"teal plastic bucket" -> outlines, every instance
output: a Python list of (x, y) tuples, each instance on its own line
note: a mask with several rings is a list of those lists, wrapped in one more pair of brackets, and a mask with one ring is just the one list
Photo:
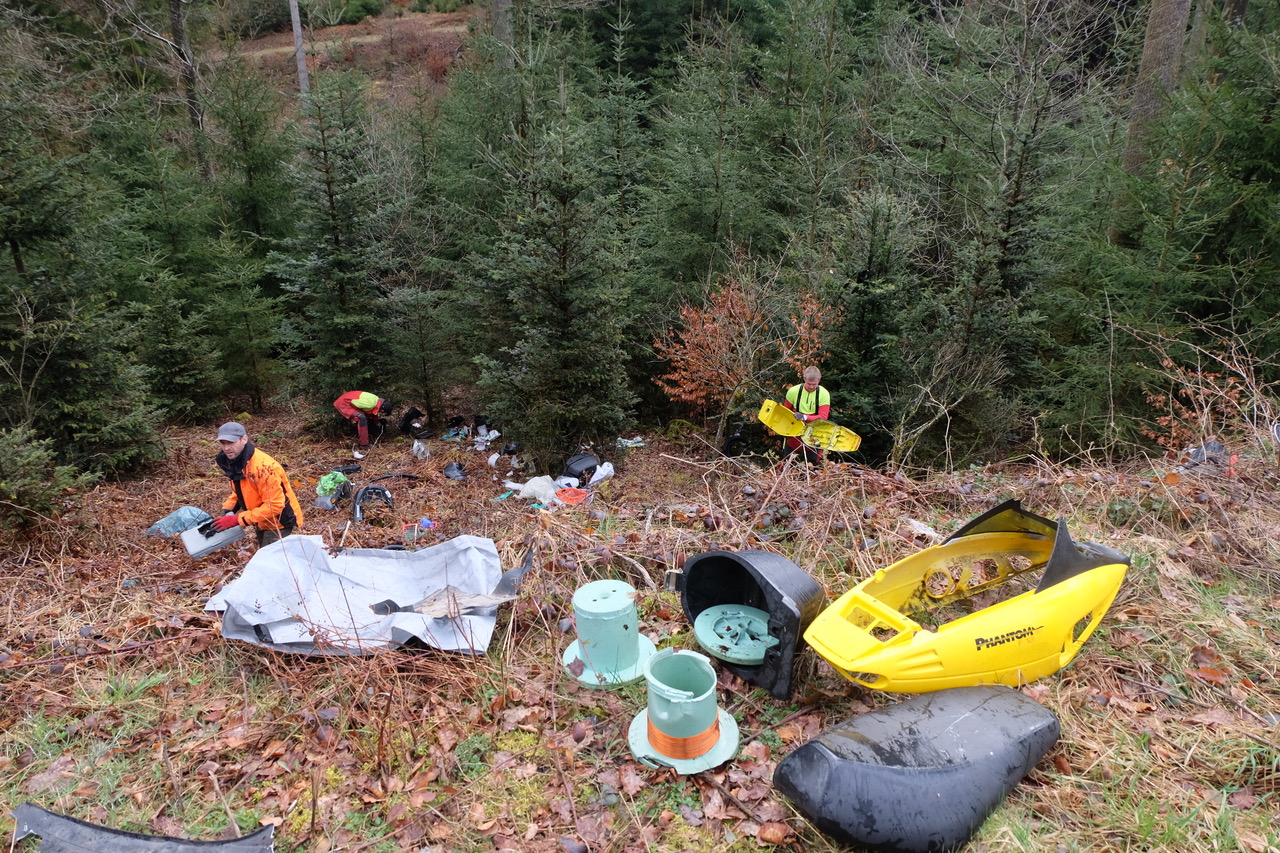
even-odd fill
[(657, 649), (652, 642), (639, 633), (639, 622), (634, 588), (622, 581), (602, 580), (589, 583), (578, 589), (572, 598), (578, 637), (563, 653), (562, 662), (568, 672), (582, 684), (593, 687), (609, 687), (639, 681), (644, 675), (644, 668)]
[(708, 659), (701, 654), (685, 651), (677, 652), (669, 649), (658, 653), (650, 662), (645, 675), (648, 686), (648, 698), (647, 707), (649, 719), (660, 732), (670, 737), (687, 738), (700, 734), (712, 726), (717, 720), (716, 675)]
[[(731, 713), (717, 707), (716, 675), (709, 658), (694, 651), (666, 649), (654, 655), (644, 671), (648, 689), (646, 708), (633, 719), (628, 731), (629, 745), (637, 760), (651, 767), (669, 767), (681, 774), (691, 774), (719, 766), (735, 756), (739, 743), (739, 729)], [(688, 757), (675, 757), (662, 751), (650, 739), (650, 725), (663, 737), (687, 740), (714, 732), (715, 738), (701, 754)]]

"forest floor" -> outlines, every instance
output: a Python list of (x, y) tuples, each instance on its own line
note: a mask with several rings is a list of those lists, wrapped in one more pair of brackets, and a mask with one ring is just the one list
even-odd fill
[[(600, 450), (617, 474), (594, 487), (590, 503), (548, 511), (504, 492), (508, 471), (487, 466), (488, 453), (434, 438), (420, 461), (404, 436), (387, 437), (362, 460), (357, 485), (385, 475), (395, 505), (371, 504), (365, 521), (311, 506), (320, 476), (353, 460), (350, 442), (305, 430), (300, 414), (278, 411), (244, 418), (258, 446), (286, 464), (307, 514), (305, 530), (336, 549), (400, 544), (404, 525), (429, 516), (439, 542), (465, 534), (492, 539), (505, 570), (535, 556), (518, 599), (500, 606), (496, 633), (482, 656), (406, 648), (357, 658), (289, 654), (220, 636), (220, 617), (203, 609), (210, 596), (245, 571), (255, 552), (250, 540), (193, 560), (178, 540), (146, 537), (147, 526), (185, 504), (213, 510), (227, 493), (211, 425), (170, 430), (168, 458), (142, 478), (98, 484), (41, 536), (0, 548), (0, 833), (13, 831), (7, 812), (26, 801), (106, 827), (204, 840), (233, 838), (271, 824), (280, 851), (509, 850), (539, 851), (840, 850), (771, 785), (773, 770), (789, 752), (838, 722), (905, 699), (847, 682), (800, 642), (792, 694), (782, 701), (718, 667), (719, 707), (735, 716), (741, 733), (735, 757), (713, 770), (684, 776), (636, 762), (626, 732), (647, 701), (643, 682), (615, 690), (586, 690), (564, 670), (560, 654), (574, 638), (572, 593), (588, 581), (611, 577), (635, 587), (640, 630), (660, 647), (699, 650), (677, 594), (664, 590), (664, 574), (709, 549), (764, 549), (781, 554), (818, 580), (830, 598), (1014, 496), (1031, 512), (1066, 520), (1074, 538), (1116, 548), (1134, 561), (1114, 604), (1073, 663), (1021, 689), (1057, 715), (1062, 737), (975, 834), (973, 851), (1276, 851), (1280, 840), (1273, 818), (1280, 805), (1280, 495), (1275, 452), (1263, 442), (1230, 441), (1234, 464), (1175, 471), (1175, 460), (1154, 459), (1111, 468), (1009, 462), (945, 474), (889, 473), (849, 462), (780, 471), (766, 456), (722, 457), (691, 427), (635, 433), (644, 446)], [(469, 477), (456, 482), (441, 473), (449, 462), (461, 463)]]
[[(472, 29), (483, 20), (483, 9), (476, 4), (451, 12), (409, 12), (403, 3), (390, 3), (382, 14), (354, 24), (326, 27), (307, 31), (304, 40), (309, 70), (338, 69), (359, 69), (370, 78), (373, 98), (392, 99), (420, 96), (423, 92), (437, 94), (446, 88), (449, 71), (462, 59), (464, 44)], [(283, 89), (296, 89), (297, 68), (292, 32), (270, 33), (238, 43), (236, 50)]]

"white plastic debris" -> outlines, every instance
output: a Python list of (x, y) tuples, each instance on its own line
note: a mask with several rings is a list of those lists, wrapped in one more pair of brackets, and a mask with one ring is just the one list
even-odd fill
[[(204, 609), (223, 612), (222, 636), (284, 651), (308, 654), (365, 655), (403, 644), (413, 638), (442, 650), (484, 654), (496, 627), (496, 610), (477, 613), (462, 605), (494, 592), (503, 574), (494, 541), (472, 536), (461, 536), (422, 550), (348, 549), (332, 555), (321, 536), (292, 535), (259, 550), (244, 568), (243, 573), (210, 599)], [(389, 600), (404, 604), (429, 600), (439, 603), (440, 593), (451, 596), (450, 615), (440, 618), (428, 613), (374, 608)]]
[(521, 484), (509, 480), (504, 482), (504, 487), (516, 491), (516, 497), (523, 499), (533, 499), (540, 503), (550, 506), (559, 503), (555, 493), (559, 487), (553, 478), (546, 475), (533, 478), (526, 483)]
[(595, 472), (589, 480), (588, 487), (594, 486), (615, 474), (615, 468), (611, 462), (606, 461), (600, 463), (597, 467)]

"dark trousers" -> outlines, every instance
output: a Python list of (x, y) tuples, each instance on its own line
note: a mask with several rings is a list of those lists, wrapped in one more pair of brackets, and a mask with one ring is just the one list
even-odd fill
[(281, 529), (257, 529), (257, 543), (260, 548), (273, 543), (293, 533), (295, 529), (293, 526)]

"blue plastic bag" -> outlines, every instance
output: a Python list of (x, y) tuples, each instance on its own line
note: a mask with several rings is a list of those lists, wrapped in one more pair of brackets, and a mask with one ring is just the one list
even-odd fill
[(189, 506), (183, 506), (169, 515), (153, 524), (147, 531), (147, 535), (158, 538), (175, 536), (212, 518), (207, 512), (197, 507)]

